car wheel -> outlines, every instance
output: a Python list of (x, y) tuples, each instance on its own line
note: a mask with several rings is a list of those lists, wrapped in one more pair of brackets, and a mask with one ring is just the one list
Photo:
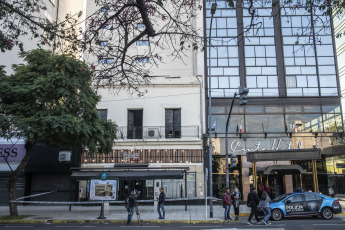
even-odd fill
[(277, 209), (273, 209), (275, 210), (272, 210), (271, 216), (272, 220), (277, 221), (281, 220), (283, 218), (283, 214), (281, 210)]
[(333, 212), (331, 208), (327, 207), (326, 207), (322, 209), (321, 214), (322, 218), (325, 219), (329, 220), (333, 218)]

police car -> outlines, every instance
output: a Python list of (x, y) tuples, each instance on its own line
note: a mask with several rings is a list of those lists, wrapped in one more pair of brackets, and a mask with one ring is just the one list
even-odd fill
[(294, 193), (284, 194), (276, 198), (270, 203), (271, 213), (271, 218), (276, 221), (280, 220), (284, 217), (309, 216), (320, 216), (325, 219), (332, 219), (334, 214), (338, 214), (342, 212), (342, 208), (340, 204), (338, 199), (332, 198), (318, 193), (308, 192), (303, 193)]

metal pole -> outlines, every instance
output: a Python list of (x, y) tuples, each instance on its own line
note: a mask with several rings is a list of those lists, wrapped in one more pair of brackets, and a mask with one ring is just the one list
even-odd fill
[(235, 98), (236, 98), (237, 93), (235, 91), (234, 95), (231, 105), (227, 120), (226, 125), (226, 137), (225, 141), (226, 157), (226, 187), (229, 188), (229, 172), (228, 157), (229, 159), (228, 154), (229, 156), (228, 151), (228, 130), (229, 122), (233, 106)]
[[(209, 142), (209, 187), (210, 193), (209, 191), (210, 201), (210, 218), (213, 218), (213, 199), (212, 201), (213, 194), (212, 175), (212, 129), (211, 125), (212, 119), (211, 121), (212, 116), (211, 105), (211, 79), (209, 75), (209, 68), (207, 69), (208, 85), (208, 122)], [(209, 58), (208, 56), (209, 62), (209, 66), (207, 67), (210, 67), (210, 55), (211, 39), (211, 35), (212, 29), (211, 31), (212, 26), (213, 16), (215, 12), (215, 8), (213, 13), (212, 8), (211, 11), (211, 17), (209, 33), (209, 48), (208, 46), (209, 54)], [(212, 7), (213, 9), (213, 4)]]
[(208, 170), (206, 167), (205, 174), (205, 178), (204, 182), (205, 184), (205, 192), (204, 190), (205, 194), (205, 219), (207, 219), (207, 179), (208, 175), (207, 170)]
[[(70, 203), (72, 200), (72, 182), (73, 182), (71, 178), (70, 183)], [(70, 204), (69, 207), (69, 211), (71, 211), (71, 208), (72, 204)]]
[[(187, 199), (187, 172), (185, 169), (185, 198)], [(185, 202), (185, 211), (187, 211), (187, 201), (186, 199)]]
[(102, 199), (101, 207), (100, 216), (96, 218), (99, 219), (106, 219), (106, 217), (104, 215), (104, 202)]
[(255, 188), (256, 193), (258, 191), (257, 188), (258, 190), (257, 185), (257, 176), (256, 163), (254, 160), (252, 163), (253, 177), (253, 185)]

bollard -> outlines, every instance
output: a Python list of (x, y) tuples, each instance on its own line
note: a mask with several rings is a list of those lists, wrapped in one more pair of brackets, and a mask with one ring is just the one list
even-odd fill
[(96, 219), (106, 219), (106, 217), (104, 215), (104, 203), (102, 200), (101, 209), (100, 216)]

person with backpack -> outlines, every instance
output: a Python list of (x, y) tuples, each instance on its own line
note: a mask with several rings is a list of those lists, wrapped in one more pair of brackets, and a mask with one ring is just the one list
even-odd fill
[(253, 185), (250, 189), (250, 193), (248, 194), (247, 201), (247, 206), (251, 208), (251, 212), (248, 219), (247, 223), (248, 225), (252, 225), (251, 220), (253, 216), (254, 214), (256, 219), (257, 223), (260, 223), (258, 216), (258, 212), (257, 207), (259, 203), (259, 198), (255, 190), (255, 188)]
[(259, 203), (259, 207), (262, 208), (263, 208), (263, 213), (264, 211), (265, 216), (262, 220), (261, 222), (266, 225), (270, 225), (269, 219), (271, 215), (270, 205), (269, 204), (271, 200), (269, 196), (265, 190), (262, 195)]
[(132, 189), (130, 192), (130, 194), (127, 200), (126, 199), (127, 204), (126, 205), (128, 213), (128, 218), (127, 223), (128, 225), (131, 224), (132, 220), (133, 212), (134, 214), (134, 209), (137, 203), (136, 196), (135, 198), (134, 193)]
[(223, 196), (223, 206), (225, 210), (224, 215), (224, 219), (227, 220), (232, 220), (231, 215), (230, 217), (230, 213), (232, 202), (232, 200), (230, 192), (230, 188), (226, 188), (226, 191)]

